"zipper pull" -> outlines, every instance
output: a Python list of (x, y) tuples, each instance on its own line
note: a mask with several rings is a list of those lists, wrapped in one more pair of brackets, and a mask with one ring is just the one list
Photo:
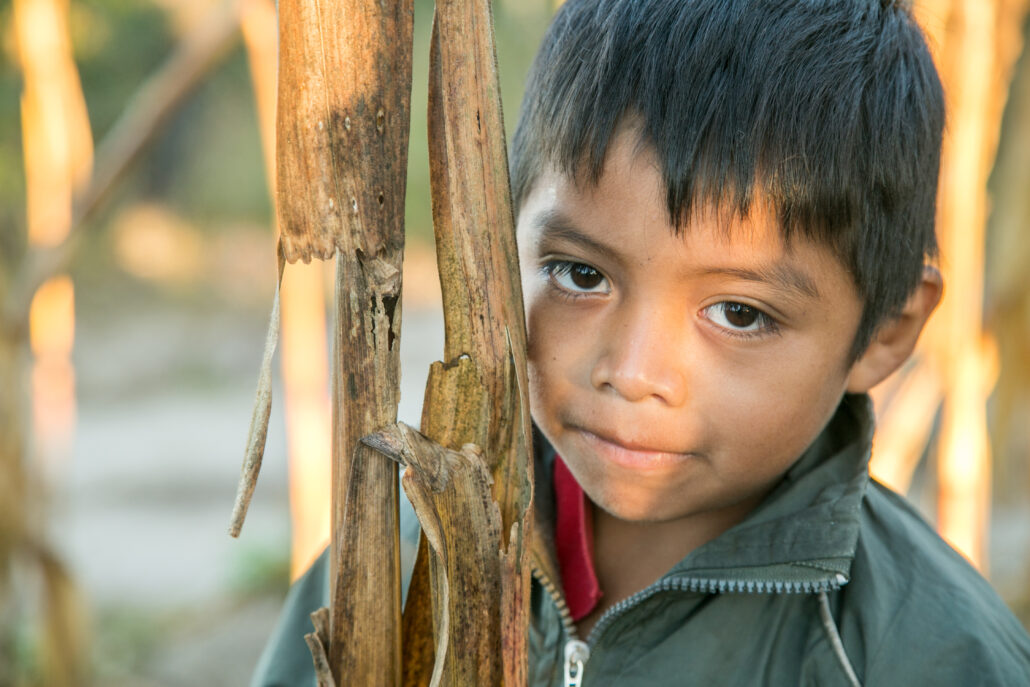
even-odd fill
[(565, 660), (564, 669), (564, 687), (579, 687), (582, 683), (583, 677), (584, 665), (590, 656), (590, 648), (585, 642), (575, 639), (571, 639), (566, 644), (564, 648), (564, 656)]

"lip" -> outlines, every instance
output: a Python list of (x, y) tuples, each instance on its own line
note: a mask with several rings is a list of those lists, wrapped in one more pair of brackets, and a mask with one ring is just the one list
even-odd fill
[(638, 470), (660, 469), (681, 463), (691, 458), (694, 454), (656, 450), (645, 445), (616, 438), (604, 436), (577, 426), (575, 430), (594, 453), (606, 461), (627, 469)]

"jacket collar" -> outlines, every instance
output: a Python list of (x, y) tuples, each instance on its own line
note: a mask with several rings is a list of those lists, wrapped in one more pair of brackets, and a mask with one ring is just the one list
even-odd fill
[[(686, 588), (715, 591), (814, 591), (837, 587), (847, 582), (858, 539), (861, 503), (869, 480), (868, 467), (874, 424), (872, 405), (868, 395), (846, 395), (832, 419), (761, 504), (739, 524), (687, 555), (662, 578)], [(538, 572), (556, 584), (561, 579), (555, 555), (554, 536), (554, 499), (551, 481), (555, 451), (538, 432), (534, 433), (535, 487), (531, 555)]]

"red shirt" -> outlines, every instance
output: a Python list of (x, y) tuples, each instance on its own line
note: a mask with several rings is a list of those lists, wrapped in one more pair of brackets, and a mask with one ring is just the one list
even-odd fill
[(593, 534), (591, 505), (582, 489), (560, 457), (556, 456), (554, 463), (554, 484), (556, 504), (556, 529), (555, 536), (558, 562), (561, 572), (562, 584), (567, 604), (573, 620), (577, 621), (588, 615), (596, 606), (602, 595), (593, 562)]

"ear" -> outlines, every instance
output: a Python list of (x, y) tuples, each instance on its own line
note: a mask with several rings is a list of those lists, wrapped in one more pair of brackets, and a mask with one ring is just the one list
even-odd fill
[(851, 393), (866, 392), (899, 368), (911, 354), (927, 320), (939, 302), (943, 291), (943, 281), (939, 271), (935, 267), (927, 265), (924, 269), (920, 284), (910, 296), (900, 314), (882, 325), (876, 332), (872, 341), (858, 360), (853, 365), (848, 376), (847, 391)]

